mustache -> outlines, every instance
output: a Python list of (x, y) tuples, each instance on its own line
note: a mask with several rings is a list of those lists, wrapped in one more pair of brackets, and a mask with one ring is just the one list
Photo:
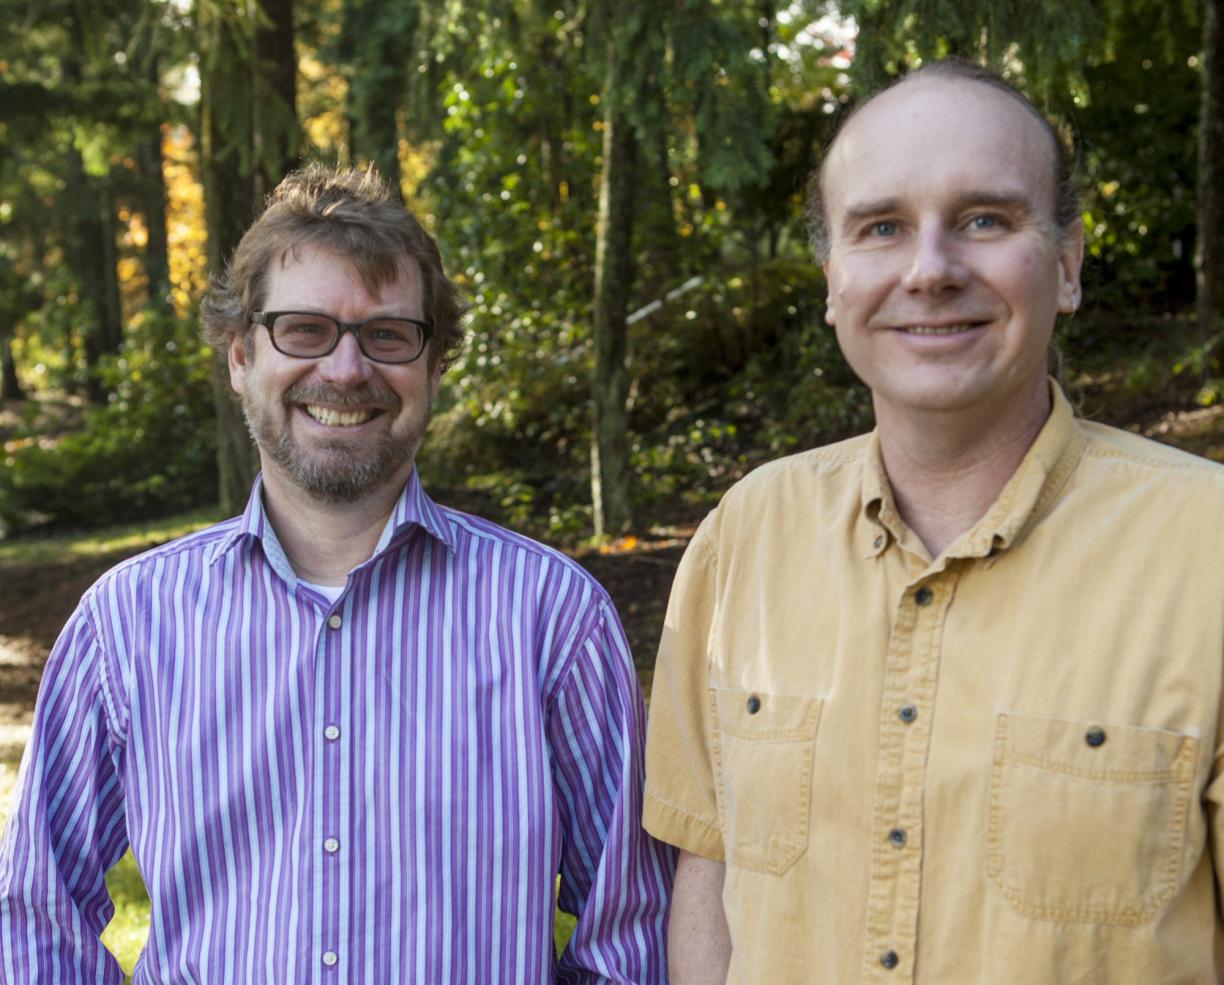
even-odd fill
[(366, 382), (353, 387), (343, 388), (323, 383), (301, 384), (295, 385), (285, 392), (284, 399), (285, 404), (324, 404), (335, 407), (368, 406), (372, 405), (388, 409), (398, 409), (401, 401), (394, 391), (387, 387), (379, 386)]

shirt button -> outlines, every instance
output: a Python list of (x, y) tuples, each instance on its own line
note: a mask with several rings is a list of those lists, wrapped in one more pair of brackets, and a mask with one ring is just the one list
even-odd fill
[(327, 725), (324, 730), (324, 735), (327, 740), (334, 741), (340, 737), (340, 729), (335, 725)]
[(339, 843), (337, 839), (333, 838), (327, 838), (323, 843), (324, 850), (330, 854), (335, 854), (339, 848)]
[(330, 628), (334, 630), (339, 629), (342, 625), (342, 617), (338, 614), (332, 614), (328, 619), (327, 623)]
[(896, 828), (891, 830), (888, 837), (891, 843), (897, 847), (904, 847), (907, 841), (907, 833), (902, 829)]
[(921, 586), (914, 594), (914, 601), (920, 606), (924, 606), (929, 605), (933, 598), (933, 592), (928, 586)]
[(1104, 744), (1106, 740), (1106, 733), (1101, 727), (1091, 727), (1085, 735), (1085, 741), (1091, 747), (1098, 747)]
[(755, 714), (759, 711), (761, 704), (759, 697), (754, 694), (747, 699), (746, 708), (749, 714)]
[(899, 958), (896, 952), (890, 949), (882, 953), (880, 957), (880, 962), (883, 967), (890, 970), (895, 968), (899, 962)]
[(912, 704), (906, 704), (898, 709), (898, 716), (902, 722), (909, 724), (916, 720), (918, 713), (916, 706)]
[(884, 542), (884, 535), (877, 535), (873, 541), (873, 548), (878, 550), (883, 546)]
[(337, 953), (329, 950), (323, 953), (322, 960), (324, 965), (330, 968), (336, 966), (339, 959)]

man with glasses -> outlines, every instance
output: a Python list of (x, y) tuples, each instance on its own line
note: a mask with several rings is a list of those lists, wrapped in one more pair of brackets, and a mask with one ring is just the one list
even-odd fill
[[(244, 515), (137, 557), (109, 573), (87, 592), (49, 659), (14, 811), (0, 849), (0, 981), (122, 982), (121, 970), (98, 940), (113, 910), (103, 877), (130, 845), (153, 903), (150, 933), (134, 981), (380, 983), (663, 982), (662, 927), (671, 874), (671, 855), (640, 830), (643, 711), (633, 663), (609, 596), (578, 566), (558, 553), (474, 517), (438, 506), (423, 491), (414, 464), (442, 372), (460, 344), (463, 307), (432, 239), (372, 173), (334, 172), (314, 166), (283, 181), (202, 304), (204, 333), (228, 366), (263, 467)], [(563, 956), (554, 952), (553, 919), (556, 904), (579, 919)]]
[(645, 813), (647, 830), (680, 848), (669, 930), (671, 985), (916, 983), (920, 985), (1166, 985), (1224, 981), (1220, 887), (1224, 880), (1224, 468), (1116, 429), (1080, 420), (1047, 370), (1054, 321), (1079, 306), (1083, 229), (1066, 151), (1043, 115), (1005, 80), (966, 62), (934, 62), (866, 102), (845, 122), (812, 182), (810, 208), (828, 285), (827, 316), (847, 361), (872, 392), (875, 432), (766, 465), (732, 489), (696, 533), (676, 577), (653, 682)]

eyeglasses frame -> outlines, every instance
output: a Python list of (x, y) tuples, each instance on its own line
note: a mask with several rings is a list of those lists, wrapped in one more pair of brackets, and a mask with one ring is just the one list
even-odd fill
[[(346, 332), (352, 333), (363, 356), (371, 361), (386, 365), (408, 365), (420, 358), (432, 339), (434, 325), (432, 321), (399, 316), (377, 316), (354, 323), (346, 322), (322, 312), (290, 310), (252, 311), (250, 323), (262, 325), (268, 330), (270, 343), (277, 352), (290, 358), (305, 359), (322, 359), (334, 352)], [(336, 337), (330, 349), (313, 355), (302, 355), (286, 352), (277, 345), (273, 327), (275, 320), (284, 315), (307, 315), (325, 318), (338, 326)], [(382, 359), (367, 352), (362, 343), (361, 329), (370, 323), (384, 320), (403, 321), (416, 325), (422, 331), (422, 344), (420, 349), (412, 358), (398, 361)]]

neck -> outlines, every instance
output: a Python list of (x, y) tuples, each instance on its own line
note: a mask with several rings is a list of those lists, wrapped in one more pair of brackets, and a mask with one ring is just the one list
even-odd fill
[(1043, 388), (1025, 406), (997, 416), (975, 411), (972, 415), (941, 411), (923, 415), (893, 415), (877, 403), (881, 453), (898, 510), (908, 527), (918, 536), (933, 559), (983, 517), (1019, 466), (1044, 425), (1051, 408), (1049, 391), (1043, 380)]
[(350, 571), (371, 557), (405, 483), (389, 483), (359, 499), (340, 503), (320, 501), (272, 471), (264, 470), (264, 503), (269, 519), (292, 568), (299, 578), (319, 585), (344, 585)]

